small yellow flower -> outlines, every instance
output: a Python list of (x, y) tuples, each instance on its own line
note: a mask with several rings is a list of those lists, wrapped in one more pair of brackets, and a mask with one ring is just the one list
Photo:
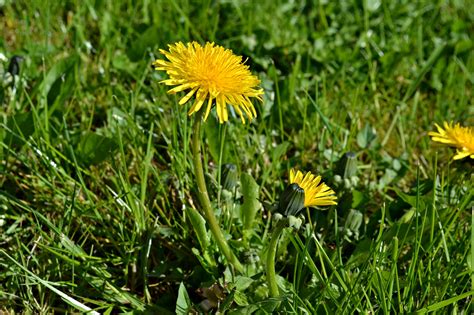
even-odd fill
[(428, 135), (432, 137), (432, 140), (438, 142), (446, 144), (456, 148), (457, 149), (456, 154), (453, 158), (455, 160), (462, 159), (469, 156), (474, 160), (474, 129), (471, 127), (463, 127), (457, 122), (454, 126), (452, 122), (451, 123), (444, 122), (444, 129), (437, 124), (434, 124), (439, 132), (429, 132)]
[(290, 184), (296, 184), (304, 190), (304, 207), (337, 205), (337, 198), (334, 191), (329, 187), (325, 183), (321, 182), (321, 176), (316, 176), (309, 172), (303, 174), (302, 172), (291, 169), (290, 172)]
[(160, 82), (170, 86), (176, 86), (167, 92), (171, 94), (189, 90), (185, 96), (180, 99), (179, 104), (183, 105), (195, 95), (195, 101), (188, 113), (190, 115), (199, 111), (206, 101), (204, 121), (208, 117), (211, 107), (215, 103), (220, 124), (228, 120), (227, 104), (231, 105), (240, 116), (245, 124), (244, 114), (250, 119), (256, 118), (256, 111), (251, 101), (253, 97), (262, 102), (263, 90), (258, 87), (260, 80), (249, 71), (249, 67), (242, 62), (242, 57), (234, 55), (232, 51), (208, 42), (203, 46), (196, 42), (184, 44), (180, 42), (168, 46), (170, 51), (159, 50), (168, 60), (156, 60), (153, 64), (156, 70), (164, 70), (170, 78)]

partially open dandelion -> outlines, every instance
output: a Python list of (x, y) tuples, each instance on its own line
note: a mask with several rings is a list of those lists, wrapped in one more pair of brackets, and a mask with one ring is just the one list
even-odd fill
[(169, 78), (160, 82), (170, 86), (176, 86), (167, 92), (173, 94), (184, 91), (188, 91), (186, 95), (180, 99), (179, 104), (183, 105), (195, 95), (195, 100), (188, 113), (190, 115), (199, 111), (205, 105), (205, 111), (204, 120), (206, 120), (213, 105), (215, 103), (220, 124), (228, 120), (227, 104), (231, 105), (240, 116), (244, 124), (245, 122), (244, 114), (250, 119), (256, 118), (256, 112), (250, 98), (255, 98), (262, 101), (263, 90), (258, 87), (260, 80), (249, 71), (249, 67), (242, 62), (242, 57), (234, 55), (232, 51), (208, 42), (203, 46), (196, 42), (184, 44), (179, 42), (169, 46), (169, 51), (159, 50), (168, 60), (156, 60), (153, 64), (156, 70), (162, 70), (167, 72)]
[(295, 217), (300, 211), (306, 207), (336, 205), (337, 198), (333, 190), (321, 181), (321, 176), (315, 176), (310, 172), (304, 173), (291, 169), (289, 184), (280, 197), (278, 213), (274, 216), (275, 220), (267, 251), (265, 268), (270, 297), (277, 297), (280, 295), (276, 277), (275, 268), (276, 254), (278, 241), (284, 228), (288, 226), (298, 229), (302, 222)]
[(456, 148), (457, 149), (456, 154), (452, 159), (457, 160), (462, 159), (469, 156), (470, 158), (474, 159), (474, 128), (470, 127), (463, 127), (458, 123), (454, 124), (452, 123), (444, 122), (444, 129), (437, 124), (435, 124), (438, 131), (436, 132), (428, 132), (429, 136), (431, 136), (433, 141), (443, 143)]
[(279, 207), (281, 212), (287, 216), (292, 215), (296, 215), (299, 211), (305, 207), (322, 206), (336, 205), (337, 198), (334, 191), (329, 187), (325, 183), (321, 182), (321, 176), (316, 176), (309, 172), (304, 174), (300, 171), (296, 171), (292, 169), (290, 172), (290, 176), (289, 185), (283, 193), (280, 199), (280, 203)]
[(292, 169), (290, 172), (290, 183), (295, 183), (303, 189), (305, 193), (304, 207), (321, 206), (337, 205), (337, 198), (334, 191), (329, 187), (325, 183), (321, 182), (321, 176), (316, 176), (309, 172), (304, 174), (300, 171), (296, 171)]

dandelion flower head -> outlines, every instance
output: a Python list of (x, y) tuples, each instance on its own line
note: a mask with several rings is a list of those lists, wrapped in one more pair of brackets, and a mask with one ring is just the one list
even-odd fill
[(239, 115), (244, 124), (246, 115), (250, 120), (256, 117), (256, 111), (251, 101), (252, 97), (262, 102), (263, 90), (258, 87), (260, 80), (249, 71), (249, 66), (244, 64), (241, 56), (237, 56), (230, 50), (208, 42), (203, 46), (196, 42), (184, 44), (179, 42), (168, 46), (170, 51), (159, 50), (168, 60), (156, 60), (153, 64), (156, 70), (166, 71), (169, 78), (160, 82), (170, 86), (176, 86), (167, 92), (173, 94), (184, 91), (188, 92), (180, 99), (179, 104), (183, 105), (195, 95), (195, 100), (188, 113), (189, 115), (205, 109), (204, 121), (206, 120), (214, 103), (220, 124), (228, 121), (228, 113), (227, 104), (231, 105)]
[(316, 176), (309, 172), (304, 174), (300, 171), (296, 171), (292, 169), (290, 171), (290, 184), (296, 184), (304, 190), (304, 196), (305, 194), (304, 203), (304, 207), (321, 206), (337, 205), (337, 198), (334, 191), (329, 187), (325, 183), (321, 182), (321, 176)]
[(462, 159), (469, 156), (470, 158), (474, 159), (474, 127), (463, 127), (458, 123), (455, 124), (451, 123), (444, 122), (444, 129), (437, 124), (435, 124), (438, 132), (429, 132), (428, 135), (432, 137), (432, 140), (438, 142), (443, 143), (456, 148), (456, 154), (452, 159), (457, 160)]

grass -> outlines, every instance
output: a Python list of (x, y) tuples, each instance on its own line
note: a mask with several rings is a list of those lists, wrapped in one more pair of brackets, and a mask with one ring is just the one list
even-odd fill
[[(95, 311), (101, 313), (141, 311), (160, 314), (198, 312), (210, 306), (211, 312), (264, 313), (279, 305), (281, 313), (471, 313), (473, 308), (473, 160), (452, 161), (453, 150), (434, 144), (426, 134), (438, 123), (451, 120), (474, 126), (473, 86), (474, 78), (474, 8), (470, 1), (335, 2), (287, 1), (119, 1), (15, 2), (6, 0), (0, 4), (0, 53), (7, 57), (23, 55), (18, 83), (0, 86), (2, 109), (0, 161), (0, 311), (38, 313)], [(192, 120), (158, 81), (166, 76), (150, 67), (169, 42), (211, 40), (249, 58), (250, 69), (260, 78), (265, 91), (264, 104), (257, 104), (258, 118), (243, 126), (236, 117), (219, 126), (213, 112), (204, 126), (206, 180), (221, 226), (248, 272), (240, 276), (228, 268), (201, 215), (193, 173), (191, 147)], [(291, 167), (321, 174), (338, 195), (339, 206), (305, 212), (305, 222), (299, 231), (285, 229), (276, 254), (277, 281), (284, 291), (279, 304), (270, 298), (262, 264), (271, 233), (272, 204), (277, 203)], [(235, 163), (240, 183), (233, 192), (222, 189), (222, 164)], [(358, 170), (353, 179), (342, 179), (345, 164), (339, 160), (347, 151), (356, 153)], [(248, 211), (257, 211), (254, 218), (248, 218)], [(0, 69), (9, 67), (7, 61), (0, 63)]]

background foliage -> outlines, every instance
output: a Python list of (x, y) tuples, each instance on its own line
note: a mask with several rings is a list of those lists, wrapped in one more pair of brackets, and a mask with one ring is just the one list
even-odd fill
[[(154, 313), (184, 313), (206, 309), (238, 313), (265, 312), (272, 308), (261, 267), (273, 204), (285, 186), (289, 167), (319, 172), (338, 193), (340, 204), (327, 211), (311, 210), (306, 215), (306, 223), (299, 232), (288, 230), (279, 246), (277, 269), (285, 293), (281, 307), (288, 313), (391, 313), (472, 310), (472, 221), (473, 193), (472, 160), (451, 162), (452, 150), (432, 144), (426, 133), (446, 119), (474, 126), (473, 86), (474, 78), (474, 10), (472, 1), (227, 1), (98, 1), (6, 1), (0, 1), (0, 71), (4, 82), (0, 88), (1, 117), (0, 182), (0, 310), (50, 313), (84, 310), (86, 306), (103, 313), (138, 310)], [(208, 147), (207, 172), (211, 190), (223, 229), (233, 238), (231, 244), (245, 262), (250, 274), (236, 277), (225, 266), (197, 210), (189, 144), (191, 124), (183, 107), (158, 84), (165, 74), (152, 71), (151, 64), (168, 43), (211, 40), (244, 56), (265, 90), (265, 103), (257, 105), (258, 118), (245, 126), (236, 118), (222, 126), (211, 116), (204, 128)], [(231, 192), (220, 188), (222, 164), (236, 163), (241, 184)], [(349, 150), (357, 154), (358, 172), (351, 178), (344, 178), (344, 162), (337, 162)], [(24, 56), (16, 84), (7, 82), (8, 59), (14, 55)]]

